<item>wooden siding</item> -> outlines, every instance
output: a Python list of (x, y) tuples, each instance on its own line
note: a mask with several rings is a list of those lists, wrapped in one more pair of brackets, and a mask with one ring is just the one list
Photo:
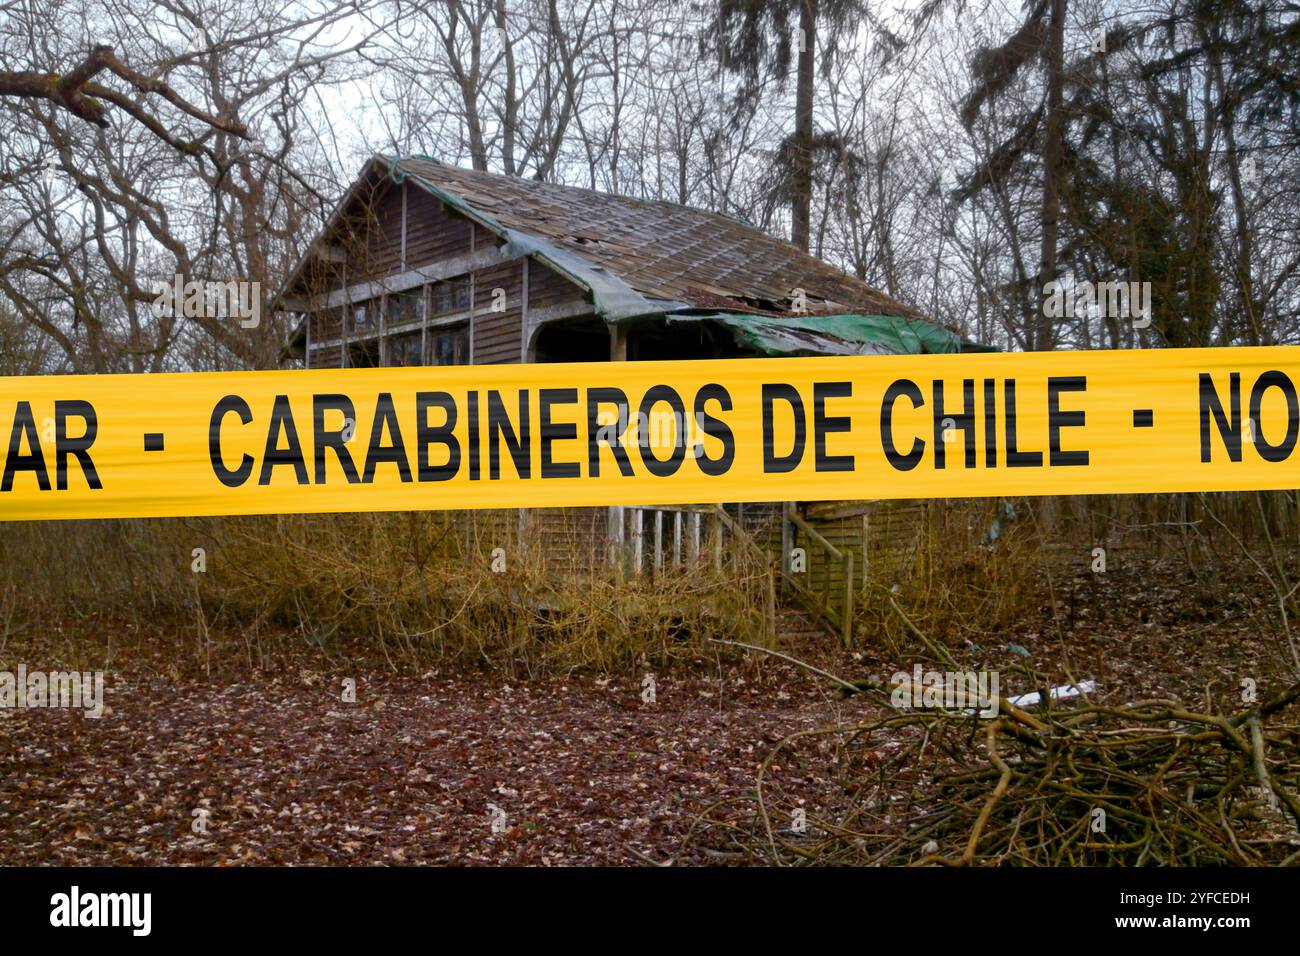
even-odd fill
[(369, 194), (355, 204), (343, 218), (349, 237), (342, 243), (347, 256), (345, 268), (348, 283), (377, 277), (400, 271), (400, 243), (401, 195), (399, 190), (382, 188), (376, 193)]
[(554, 575), (587, 575), (610, 567), (608, 544), (606, 538), (608, 509), (583, 507), (528, 509), (523, 516), (516, 508), (457, 512), (456, 520), (466, 551), (485, 560), (491, 560), (493, 549), (502, 548), (508, 569), (527, 563), (540, 562)]
[(607, 542), (608, 509), (587, 507), (531, 509), (527, 512), (525, 538), (541, 552), (536, 555), (551, 570), (557, 573), (586, 574), (609, 567), (609, 546)]
[[(521, 261), (512, 261), (474, 273), (475, 298), (473, 364), (519, 363), (522, 347), (522, 316), (523, 270)], [(494, 296), (494, 290), (499, 288), (505, 291), (505, 312), (490, 312)]]
[(590, 304), (590, 296), (585, 289), (575, 285), (564, 276), (538, 262), (534, 261), (530, 263), (528, 304), (530, 312), (537, 312), (542, 310), (581, 303)]
[(309, 361), (309, 367), (314, 369), (319, 368), (337, 368), (342, 366), (342, 346), (332, 346), (323, 348), (311, 347)]
[[(350, 240), (343, 243), (347, 256), (348, 283), (377, 279), (470, 251), (470, 221), (446, 207), (427, 191), (410, 185), (390, 185), (379, 187), (377, 192), (358, 201), (344, 218), (351, 233)], [(404, 191), (406, 207), (406, 254), (404, 263), (402, 253), (402, 223)]]
[[(347, 252), (346, 273), (337, 274), (330, 288), (316, 292), (334, 292), (359, 283), (374, 281), (503, 245), (496, 236), (447, 207), (424, 189), (389, 185), (360, 200), (344, 219), (352, 239), (343, 244)], [(474, 287), (472, 362), (476, 364), (519, 363), (525, 352), (524, 260), (518, 259), (472, 271)], [(536, 316), (551, 312), (574, 315), (589, 309), (590, 294), (558, 273), (536, 261), (528, 261), (527, 313)], [(310, 367), (340, 367), (342, 352), (337, 346), (310, 345)], [(338, 322), (319, 311), (313, 315), (312, 338), (322, 343), (339, 339)], [(505, 311), (492, 311), (496, 289), (505, 291)], [(403, 201), (406, 215), (404, 259), (402, 253)]]
[[(440, 201), (423, 189), (407, 184), (407, 247), (406, 262), (407, 268), (415, 268), (471, 252), (470, 239), (471, 223), (462, 216), (447, 209)], [(493, 238), (485, 230), (478, 228), (477, 237), (483, 245)], [(387, 228), (400, 232), (400, 201), (397, 208), (397, 220)]]
[[(912, 500), (887, 500), (883, 501), (839, 501), (807, 503), (804, 507), (804, 515), (809, 524), (835, 547), (855, 553), (855, 567), (864, 580), (876, 569), (910, 567), (911, 559), (923, 542), (927, 524), (928, 502)], [(809, 560), (811, 572), (814, 556), (810, 550)], [(818, 554), (818, 564), (824, 563)]]

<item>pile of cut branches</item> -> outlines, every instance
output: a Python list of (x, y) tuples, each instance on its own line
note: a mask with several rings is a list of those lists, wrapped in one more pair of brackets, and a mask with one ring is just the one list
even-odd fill
[[(700, 820), (691, 835), (723, 858), (742, 853), (750, 860), (782, 865), (1283, 865), (1300, 863), (1300, 728), (1295, 721), (1299, 683), (1249, 709), (1230, 715), (1193, 712), (1177, 701), (1157, 699), (1106, 707), (1091, 702), (1030, 712), (1003, 701), (995, 718), (937, 710), (906, 710), (869, 723), (802, 731), (783, 740), (762, 763), (753, 797), (714, 806)], [(773, 781), (792, 777), (787, 768), (818, 764), (831, 766), (829, 792), (813, 793)]]

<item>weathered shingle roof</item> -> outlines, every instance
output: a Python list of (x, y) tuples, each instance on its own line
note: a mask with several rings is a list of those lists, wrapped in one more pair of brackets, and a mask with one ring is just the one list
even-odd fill
[[(931, 321), (914, 308), (748, 224), (730, 217), (661, 200), (646, 200), (460, 168), (422, 157), (374, 156), (332, 216), (326, 232), (332, 230), (358, 190), (373, 187), (378, 180), (409, 181), (500, 236), (507, 257), (533, 256), (591, 292), (593, 312), (610, 322), (657, 316), (720, 323), (748, 347), (775, 354), (863, 354), (904, 351), (955, 351), (982, 347), (963, 341), (957, 329)], [(305, 323), (300, 321), (286, 346), (286, 355), (305, 345)], [(305, 255), (281, 290), (281, 296), (296, 286), (309, 259)], [(796, 308), (794, 290), (801, 289), (807, 301)], [(896, 317), (897, 323), (881, 325), (879, 317)]]
[(748, 310), (788, 315), (792, 290), (802, 288), (811, 308), (820, 312), (818, 299), (831, 304), (831, 310), (921, 318), (914, 308), (752, 226), (726, 216), (664, 201), (648, 200), (464, 169), (417, 157), (379, 157), (396, 177), (412, 179), (456, 197), (467, 207), (508, 229), (523, 233), (608, 272), (646, 298), (677, 303), (691, 308)]

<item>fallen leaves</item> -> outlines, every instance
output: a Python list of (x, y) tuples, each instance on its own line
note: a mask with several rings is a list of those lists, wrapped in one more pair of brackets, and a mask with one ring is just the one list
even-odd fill
[[(136, 672), (117, 668), (105, 675), (108, 706), (99, 721), (65, 710), (0, 711), (0, 864), (345, 865), (742, 863), (745, 857), (684, 839), (703, 813), (751, 794), (759, 766), (780, 740), (798, 731), (880, 715), (883, 705), (858, 695), (842, 701), (836, 689), (775, 658), (702, 660), (654, 674), (655, 702), (643, 700), (643, 668), (623, 675), (574, 674), (508, 683), (490, 672), (432, 668), (419, 677), (397, 676), (350, 659), (335, 673), (324, 659), (304, 654), (273, 669), (208, 680), (135, 659)], [(1028, 660), (1054, 683), (1094, 678), (1108, 702), (1160, 696), (1235, 706), (1243, 676), (1268, 687), (1273, 636), (1260, 623), (1267, 598), (1224, 573), (1221, 604), (1210, 606), (1178, 567), (1142, 565), (1097, 579), (1083, 575), (1061, 582), (1056, 620), (1034, 610), (1021, 626), (964, 643), (962, 665), (1004, 670), (1003, 694), (1032, 690), (1012, 665)], [(882, 735), (869, 749), (847, 752), (823, 739), (786, 752), (766, 772), (810, 816), (839, 796), (844, 760), (861, 761), (864, 773), (886, 772), (905, 742)], [(853, 653), (835, 651), (822, 637), (809, 661), (848, 679), (912, 668), (869, 640)], [(196, 808), (208, 809), (205, 834), (191, 829)], [(340, 699), (345, 679), (355, 680), (356, 703)], [(933, 634), (956, 649), (962, 636)], [(491, 806), (505, 815), (494, 834)]]
[[(748, 790), (769, 741), (822, 719), (827, 695), (790, 672), (768, 676), (802, 688), (780, 701), (770, 687), (757, 694), (724, 677), (660, 676), (658, 704), (643, 706), (638, 679), (578, 678), (489, 687), (479, 674), (413, 679), (369, 674), (360, 704), (341, 704), (329, 674), (314, 680), (251, 676), (229, 684), (109, 676), (113, 714), (95, 722), (62, 710), (24, 711), (0, 726), (0, 742), (9, 758), (0, 789), (0, 855), (5, 863), (216, 865), (291, 864), (636, 864), (638, 853), (666, 857), (702, 808)], [(191, 832), (192, 810), (207, 808), (206, 833)], [(492, 833), (489, 805), (505, 814), (504, 832)]]

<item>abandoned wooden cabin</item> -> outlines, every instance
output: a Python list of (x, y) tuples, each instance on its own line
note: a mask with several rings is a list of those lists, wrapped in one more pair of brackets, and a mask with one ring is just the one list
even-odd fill
[[(374, 157), (366, 165), (271, 305), (298, 316), (284, 356), (309, 368), (717, 358), (726, 357), (956, 352), (970, 346), (959, 335), (850, 275), (736, 219), (664, 201), (640, 199), (456, 168), (421, 157)], [(876, 547), (903, 548), (921, 504), (822, 503), (808, 506), (792, 503), (699, 508), (538, 509), (504, 522), (503, 533), (519, 534), (524, 527), (550, 558), (577, 568), (605, 565), (614, 553), (628, 574), (654, 573), (667, 565), (696, 561), (726, 535), (743, 536), (775, 558), (803, 546), (808, 570), (781, 582), (801, 593), (824, 621), (845, 632), (851, 625), (852, 592), (858, 577), (867, 573)]]

